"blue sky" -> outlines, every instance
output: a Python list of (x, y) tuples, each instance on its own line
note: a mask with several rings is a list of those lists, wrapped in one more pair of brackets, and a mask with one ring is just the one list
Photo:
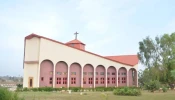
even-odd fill
[[(0, 35), (1, 33), (0, 42), (0, 75), (23, 75), (23, 51), (24, 37), (32, 33), (34, 33), (48, 37), (57, 40), (61, 42), (67, 42), (75, 38), (73, 33), (77, 31), (79, 34), (78, 39), (86, 44), (86, 50), (99, 54), (104, 55), (119, 55), (136, 54), (138, 51), (138, 42), (147, 36), (155, 37), (156, 35), (160, 35), (166, 33), (170, 33), (175, 32), (175, 0), (0, 0)], [(141, 65), (140, 68), (144, 68)]]

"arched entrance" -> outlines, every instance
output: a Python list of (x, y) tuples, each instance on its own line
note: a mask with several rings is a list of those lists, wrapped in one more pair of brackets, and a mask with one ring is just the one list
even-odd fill
[(92, 65), (90, 64), (86, 64), (83, 69), (83, 87), (86, 88), (93, 88), (94, 84), (94, 81), (93, 83), (94, 79), (94, 69)]
[(40, 65), (40, 76), (39, 83), (39, 87), (53, 87), (53, 73), (54, 65), (52, 61), (48, 60), (43, 60)]
[(126, 68), (122, 67), (121, 67), (118, 72), (118, 85), (119, 87), (126, 86), (127, 86), (127, 72)]
[(105, 72), (105, 67), (101, 65), (100, 65), (96, 67), (96, 85), (94, 86), (99, 87), (105, 87), (106, 81), (105, 82), (106, 78), (105, 80), (106, 73)]
[(110, 87), (115, 87), (116, 85), (116, 68), (114, 66), (110, 66), (107, 70), (107, 86)]
[(63, 87), (67, 87), (67, 83), (68, 71), (68, 67), (67, 63), (63, 61), (59, 61), (56, 65), (55, 70), (55, 87), (58, 88)]
[(69, 83), (70, 84), (69, 87), (81, 87), (81, 68), (80, 64), (76, 63), (72, 63), (74, 64), (71, 64), (70, 68), (70, 72)]
[(137, 86), (137, 72), (135, 68), (131, 68), (129, 71), (129, 86)]

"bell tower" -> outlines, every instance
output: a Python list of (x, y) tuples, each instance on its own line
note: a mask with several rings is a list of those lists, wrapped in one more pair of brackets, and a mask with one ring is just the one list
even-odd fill
[(75, 35), (75, 39), (70, 41), (66, 43), (66, 45), (79, 49), (85, 50), (85, 44), (78, 40), (77, 37), (77, 35), (80, 33), (75, 32), (74, 35)]

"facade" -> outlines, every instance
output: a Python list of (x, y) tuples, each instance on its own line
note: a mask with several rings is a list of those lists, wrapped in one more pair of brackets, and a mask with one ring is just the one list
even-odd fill
[(64, 88), (73, 87), (91, 88), (100, 87), (110, 87), (133, 86), (138, 86), (138, 72), (137, 74), (138, 66), (138, 59), (137, 55), (110, 56), (103, 56), (92, 53), (85, 50), (85, 44), (81, 42), (77, 39), (77, 33), (75, 39), (71, 41), (66, 43), (62, 43), (45, 37), (34, 34), (31, 34), (25, 37), (24, 50), (24, 67), (23, 65), (24, 72), (23, 87), (33, 88), (34, 87), (52, 87), (57, 88), (66, 87)]

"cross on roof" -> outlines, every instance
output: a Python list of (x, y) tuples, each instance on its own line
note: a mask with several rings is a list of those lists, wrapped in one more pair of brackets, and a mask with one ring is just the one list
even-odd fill
[(75, 39), (77, 39), (77, 34), (80, 34), (76, 32), (74, 33), (75, 35)]

